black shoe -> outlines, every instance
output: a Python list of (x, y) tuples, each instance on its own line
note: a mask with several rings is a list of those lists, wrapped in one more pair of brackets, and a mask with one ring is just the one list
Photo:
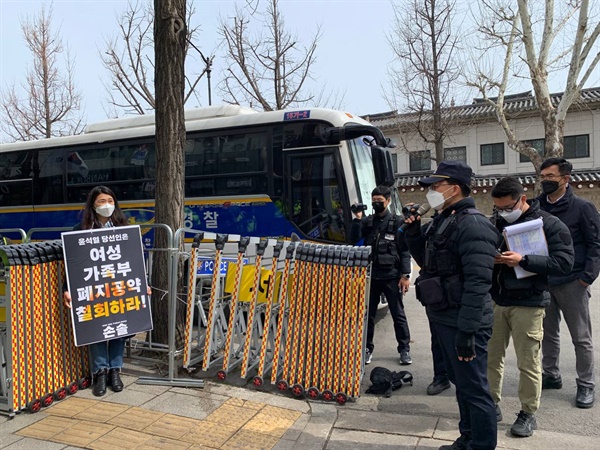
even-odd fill
[(445, 390), (450, 389), (451, 385), (449, 381), (450, 380), (436, 380), (434, 379), (432, 383), (428, 385), (427, 390), (427, 395), (437, 395), (444, 391)]
[(498, 404), (495, 404), (495, 409), (497, 422), (501, 422), (503, 418), (501, 409)]
[(400, 362), (399, 360), (400, 365), (409, 365), (413, 362), (409, 351), (405, 350), (403, 351), (401, 351), (400, 356)]
[(527, 437), (532, 436), (534, 430), (537, 429), (537, 424), (535, 416), (526, 412), (521, 410), (518, 414), (515, 422), (510, 430), (512, 435), (520, 437)]
[(118, 369), (110, 369), (108, 375), (108, 382), (114, 392), (120, 392), (122, 391), (124, 386), (122, 381), (120, 377), (120, 370)]
[(370, 364), (372, 361), (372, 355), (373, 357), (372, 351), (367, 348), (365, 352), (365, 364)]
[(467, 450), (468, 446), (469, 443), (471, 439), (467, 436), (466, 435), (462, 435), (450, 445), (443, 445), (439, 447), (439, 450)]
[(562, 379), (560, 375), (556, 377), (550, 376), (552, 375), (542, 374), (542, 389), (561, 389), (562, 387)]
[(100, 397), (106, 394), (107, 386), (107, 373), (105, 368), (94, 374), (93, 389), (93, 395), (99, 397)]
[(583, 386), (577, 386), (576, 403), (577, 408), (583, 408), (585, 409), (590, 408), (594, 405), (595, 395), (594, 388), (591, 388)]

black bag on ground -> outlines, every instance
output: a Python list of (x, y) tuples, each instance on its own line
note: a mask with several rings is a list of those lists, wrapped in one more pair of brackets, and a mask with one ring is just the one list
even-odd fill
[(384, 367), (375, 367), (371, 372), (370, 379), (372, 386), (367, 389), (366, 393), (378, 395), (383, 395), (386, 397), (390, 397), (393, 390), (400, 389), (403, 383), (410, 383), (412, 386), (413, 375), (407, 371), (394, 372)]

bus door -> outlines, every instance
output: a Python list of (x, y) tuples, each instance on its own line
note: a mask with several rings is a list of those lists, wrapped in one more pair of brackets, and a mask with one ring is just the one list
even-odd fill
[(347, 242), (350, 232), (349, 225), (345, 219), (350, 214), (346, 210), (348, 205), (347, 192), (343, 179), (342, 168), (337, 147), (330, 148), (317, 148), (308, 150), (284, 151), (285, 177), (286, 182), (285, 191), (286, 206), (285, 211), (288, 219), (303, 239), (332, 242)]

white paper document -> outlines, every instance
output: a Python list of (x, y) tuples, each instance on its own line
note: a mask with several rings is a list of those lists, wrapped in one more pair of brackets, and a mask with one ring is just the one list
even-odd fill
[[(524, 255), (539, 255), (548, 256), (548, 247), (543, 228), (543, 220), (539, 218), (533, 220), (505, 227), (503, 231), (503, 235), (509, 250)], [(534, 273), (527, 271), (519, 266), (514, 266), (516, 277), (519, 279), (535, 275)]]

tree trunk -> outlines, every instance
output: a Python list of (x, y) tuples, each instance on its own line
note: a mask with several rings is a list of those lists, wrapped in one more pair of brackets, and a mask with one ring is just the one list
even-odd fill
[[(186, 7), (186, 0), (155, 0), (154, 42), (155, 46), (156, 139), (157, 168), (155, 221), (169, 226), (174, 232), (183, 226), (184, 200), (184, 156), (183, 151), (185, 140), (184, 99), (184, 72), (186, 25), (185, 21)], [(168, 287), (168, 276), (170, 265), (166, 252), (156, 252), (152, 278), (153, 286), (160, 289), (153, 294), (153, 316), (154, 329), (153, 338), (156, 343), (168, 343), (168, 324), (170, 313), (166, 296), (161, 295)], [(166, 234), (158, 230), (155, 234), (155, 248), (167, 248)], [(177, 324), (182, 324), (183, 320), (177, 320)], [(177, 315), (182, 315), (184, 311), (180, 310)]]

